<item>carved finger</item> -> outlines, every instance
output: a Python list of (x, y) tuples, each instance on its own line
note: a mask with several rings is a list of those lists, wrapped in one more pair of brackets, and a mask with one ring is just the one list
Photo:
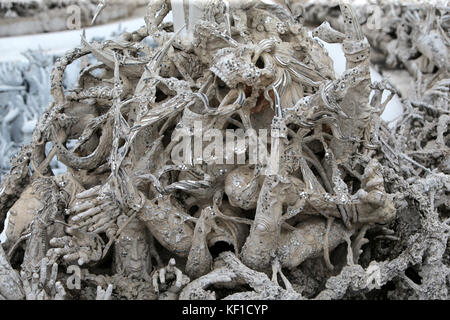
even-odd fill
[(72, 229), (76, 229), (78, 230), (82, 228), (90, 225), (93, 224), (92, 219), (93, 218), (89, 219), (88, 219), (84, 221), (81, 221), (72, 225)]
[(89, 260), (90, 260), (88, 255), (84, 251), (80, 251), (79, 255), (78, 264), (79, 265), (81, 266), (82, 265), (85, 263), (89, 262)]
[(174, 258), (171, 258), (168, 263), (167, 268), (167, 269), (169, 272), (173, 272), (174, 270), (174, 268), (176, 264), (176, 262)]
[(79, 253), (77, 252), (73, 252), (75, 253), (69, 253), (63, 256), (64, 261), (68, 262), (75, 261), (78, 259), (79, 259)]
[(52, 257), (50, 258), (54, 259), (63, 255), (65, 255), (69, 253), (74, 249), (70, 248), (67, 248), (67, 247), (65, 248), (52, 248), (47, 251), (47, 257)]
[(47, 259), (46, 257), (41, 260), (40, 275), (39, 283), (41, 287), (44, 287), (45, 284), (47, 279), (47, 271), (48, 257)]
[(110, 300), (112, 292), (113, 286), (112, 284), (109, 284), (106, 290), (103, 290), (101, 286), (97, 286), (97, 293), (96, 300)]
[(76, 215), (71, 218), (71, 221), (76, 222), (84, 219), (95, 215), (101, 212), (104, 206), (105, 206), (103, 203), (103, 205), (91, 208), (86, 211), (83, 212)]
[[(82, 212), (71, 218), (72, 221), (76, 222), (93, 216), (103, 211), (107, 212), (106, 211), (110, 208), (114, 208), (113, 204), (109, 201), (97, 206), (89, 208), (88, 210)], [(95, 203), (98, 204), (98, 203), (99, 202)]]
[(38, 291), (39, 283), (39, 278), (40, 278), (38, 273), (36, 272), (34, 272), (32, 276), (31, 289), (33, 293), (36, 293)]
[(27, 300), (32, 300), (29, 298), (32, 294), (32, 292), (29, 280), (28, 280), (24, 271), (20, 271), (22, 272), (20, 274), (22, 279), (23, 285), (23, 286)]
[(105, 231), (110, 228), (114, 227), (115, 226), (115, 222), (112, 221), (112, 222), (105, 224), (102, 226), (91, 231), (94, 233), (98, 233), (97, 234)]
[(52, 290), (55, 285), (56, 280), (58, 271), (58, 265), (57, 263), (53, 263), (50, 278), (48, 283), (48, 287)]
[(89, 219), (91, 225), (93, 225), (101, 220), (106, 218), (109, 219), (110, 217), (109, 213), (106, 211), (93, 217)]
[(77, 213), (82, 212), (91, 208), (95, 206), (96, 205), (96, 201), (92, 200), (87, 200), (89, 201), (77, 202), (74, 206), (74, 207), (70, 209), (70, 213)]
[(50, 243), (51, 246), (55, 247), (64, 248), (65, 245), (68, 244), (71, 239), (71, 237), (67, 236), (63, 236), (65, 237), (56, 238), (52, 238), (49, 243)]
[(103, 227), (107, 224), (110, 223), (111, 217), (107, 216), (109, 217), (104, 217), (101, 219), (96, 223), (88, 228), (89, 233), (90, 232), (92, 232), (96, 229)]
[(104, 300), (110, 300), (113, 288), (113, 285), (111, 284), (109, 284), (107, 288), (105, 293), (103, 301)]
[(165, 278), (166, 274), (166, 270), (167, 269), (163, 268), (159, 271), (159, 277), (160, 283), (164, 284), (166, 279)]
[(174, 267), (174, 272), (176, 276), (176, 279), (175, 286), (179, 288), (182, 286), (183, 274), (178, 268)]
[(81, 199), (91, 197), (98, 195), (98, 193), (102, 187), (102, 185), (99, 185), (92, 188), (82, 192), (76, 195), (77, 200), (78, 199)]
[(55, 283), (56, 293), (54, 299), (57, 300), (65, 300), (66, 294), (66, 292), (63, 286), (60, 281), (59, 281)]
[(152, 277), (152, 281), (155, 293), (159, 293), (159, 284), (158, 282), (159, 270), (155, 272)]
[(103, 300), (104, 294), (104, 292), (100, 285), (98, 285), (97, 288), (96, 300)]
[(80, 222), (75, 225), (78, 228), (82, 228), (87, 226), (91, 226), (93, 225), (102, 218), (107, 216), (107, 213), (99, 213), (99, 214), (82, 222)]

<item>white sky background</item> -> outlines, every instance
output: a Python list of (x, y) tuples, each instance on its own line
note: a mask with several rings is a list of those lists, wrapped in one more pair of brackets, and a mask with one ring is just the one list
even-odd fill
[[(48, 54), (62, 54), (68, 50), (80, 44), (82, 30), (66, 31), (22, 36), (14, 37), (0, 38), (0, 63), (6, 61), (27, 61), (24, 57), (20, 53), (30, 50), (37, 50), (41, 49)], [(111, 34), (120, 28), (124, 31), (132, 31), (136, 30), (144, 24), (143, 18), (137, 18), (133, 19), (93, 27), (86, 28), (86, 37), (89, 42), (94, 37), (99, 37), (110, 38)], [(322, 42), (329, 53), (334, 62), (334, 68), (337, 75), (340, 75), (345, 69), (345, 58), (340, 44), (329, 44)], [(382, 118), (387, 121), (391, 120), (399, 116), (402, 112), (402, 108), (398, 96), (395, 96), (386, 108), (385, 112), (383, 113)], [(371, 74), (372, 82), (381, 80), (381, 75), (371, 68)], [(0, 236), (0, 242), (4, 242), (6, 238), (4, 231)], [(171, 13), (164, 19), (171, 22)], [(76, 78), (78, 71), (74, 75)]]
[[(38, 34), (27, 35), (15, 37), (8, 37), (0, 38), (0, 48), (2, 48), (0, 55), (0, 62), (5, 61), (27, 60), (20, 53), (29, 50), (37, 50), (41, 49), (50, 54), (61, 54), (70, 49), (79, 45), (82, 33), (82, 30), (70, 30), (66, 31)], [(86, 37), (89, 42), (94, 37), (109, 37), (114, 32), (118, 30), (119, 25), (128, 31), (136, 30), (144, 24), (143, 18), (137, 18), (135, 19), (86, 28)]]

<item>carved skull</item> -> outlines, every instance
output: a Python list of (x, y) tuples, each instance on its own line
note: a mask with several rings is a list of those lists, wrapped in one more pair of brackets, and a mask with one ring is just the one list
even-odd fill
[(257, 81), (261, 75), (261, 72), (251, 60), (251, 51), (247, 49), (237, 48), (224, 48), (217, 51), (212, 65), (210, 70), (223, 81), (224, 81), (227, 86), (234, 89), (239, 83), (243, 83), (249, 86), (253, 86)]

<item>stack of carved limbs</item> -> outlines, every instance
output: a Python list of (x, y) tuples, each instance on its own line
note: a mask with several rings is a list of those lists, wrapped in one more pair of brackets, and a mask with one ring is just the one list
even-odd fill
[[(437, 217), (433, 197), (430, 204), (425, 194), (438, 195), (436, 185), (448, 187), (448, 176), (435, 171), (410, 183), (398, 173), (407, 155), (394, 157), (387, 148), (397, 140), (392, 134), (386, 142), (387, 127), (379, 117), (396, 91), (384, 82), (371, 84), (369, 66), (370, 46), (354, 12), (348, 4), (340, 2), (342, 24), (339, 31), (324, 23), (311, 33), (294, 19), (291, 8), (254, 1), (230, 5), (220, 0), (204, 2), (201, 19), (175, 32), (173, 24), (161, 22), (172, 8), (168, 1), (151, 1), (143, 27), (132, 33), (124, 33), (114, 40), (88, 43), (83, 37), (81, 46), (68, 52), (57, 61), (52, 72), (52, 93), (54, 101), (44, 113), (36, 127), (31, 144), (25, 147), (13, 161), (10, 174), (4, 177), (0, 191), (0, 216), (2, 223), (8, 209), (10, 213), (5, 259), (11, 260), (26, 284), (45, 273), (47, 264), (52, 264), (52, 284), (45, 287), (45, 295), (31, 288), (26, 295), (54, 298), (77, 296), (70, 288), (55, 287), (54, 282), (66, 277), (57, 271), (58, 264), (80, 266), (98, 288), (97, 297), (142, 297), (136, 279), (155, 289), (152, 298), (167, 299), (257, 298), (266, 299), (340, 298), (370, 293), (378, 287), (386, 299), (386, 284), (394, 281), (411, 283), (404, 271), (423, 257), (443, 256), (448, 226)], [(248, 162), (256, 154), (250, 135), (241, 146), (228, 148), (225, 138), (230, 132), (233, 128), (232, 138), (266, 129), (273, 134), (264, 146), (270, 151), (270, 161)], [(331, 58), (315, 37), (330, 43), (341, 43), (346, 59), (346, 70), (339, 78), (335, 75)], [(62, 83), (65, 68), (77, 59), (83, 60), (77, 88), (65, 92)], [(423, 215), (415, 233), (406, 227), (398, 212), (408, 206)], [(408, 249), (383, 254), (380, 246), (397, 240), (408, 236)], [(59, 176), (53, 176), (49, 163), (54, 156), (67, 166), (67, 172)], [(198, 138), (215, 142), (214, 146), (203, 143), (200, 154), (184, 141)], [(430, 260), (423, 267), (440, 273), (445, 266)], [(149, 36), (159, 43), (156, 49), (149, 47), (144, 40)], [(438, 126), (440, 141), (445, 138), (444, 118)], [(439, 240), (431, 240), (429, 232), (439, 228)], [(426, 288), (413, 283), (413, 290), (428, 293)], [(380, 99), (384, 91), (390, 92), (387, 100)], [(445, 289), (445, 275), (440, 283)], [(235, 159), (246, 158), (243, 164)]]

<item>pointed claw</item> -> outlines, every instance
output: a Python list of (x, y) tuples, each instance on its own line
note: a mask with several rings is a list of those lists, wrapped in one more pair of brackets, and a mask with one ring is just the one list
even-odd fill
[(364, 35), (361, 29), (361, 27), (355, 14), (350, 4), (342, 0), (339, 0), (339, 4), (341, 12), (344, 18), (344, 29), (347, 40), (354, 41), (360, 41), (364, 39)]
[(274, 96), (275, 114), (276, 117), (281, 118), (283, 117), (283, 115), (281, 107), (280, 97), (278, 91), (277, 91), (274, 86), (272, 89), (274, 93)]
[(92, 26), (95, 22), (100, 13), (101, 13), (106, 6), (106, 0), (100, 0), (100, 1), (98, 5), (94, 14), (94, 16), (91, 22), (91, 24)]
[(300, 162), (300, 166), (302, 174), (304, 178), (305, 185), (307, 193), (311, 194), (318, 193), (324, 193), (326, 192), (322, 185), (319, 182), (307, 164), (305, 159), (301, 157)]
[(165, 55), (176, 38), (180, 33), (186, 26), (185, 24), (184, 26), (180, 28), (177, 32), (174, 33), (168, 41), (166, 41), (164, 45), (157, 51), (155, 55), (145, 68), (148, 71), (152, 74), (159, 74), (159, 66), (161, 62), (162, 59)]

